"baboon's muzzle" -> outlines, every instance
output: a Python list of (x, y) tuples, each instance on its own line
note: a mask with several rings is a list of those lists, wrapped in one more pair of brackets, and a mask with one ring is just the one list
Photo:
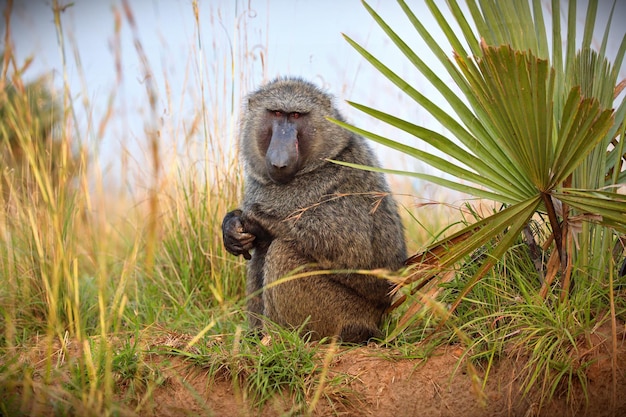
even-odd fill
[(274, 121), (272, 135), (266, 155), (266, 165), (270, 178), (274, 181), (281, 184), (288, 183), (294, 176), (299, 168), (298, 130), (295, 124), (287, 120), (282, 121)]

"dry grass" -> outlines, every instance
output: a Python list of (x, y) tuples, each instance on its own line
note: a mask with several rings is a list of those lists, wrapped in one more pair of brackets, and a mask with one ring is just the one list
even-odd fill
[[(59, 107), (45, 114), (55, 116), (55, 128), (44, 135), (34, 127), (42, 115), (27, 94), (27, 63), (18, 62), (11, 50), (10, 0), (5, 11), (5, 46), (0, 83), (0, 246), (0, 414), (31, 415), (136, 415), (149, 409), (152, 395), (166, 383), (164, 363), (173, 353), (195, 363), (202, 374), (213, 367), (230, 370), (235, 379), (251, 376), (270, 353), (278, 358), (267, 379), (257, 378), (257, 387), (237, 394), (270, 398), (274, 392), (266, 384), (281, 384), (300, 399), (293, 409), (313, 415), (315, 406), (329, 397), (346, 399), (341, 377), (329, 371), (334, 359), (290, 334), (277, 331), (281, 345), (255, 347), (243, 330), (244, 263), (224, 252), (221, 240), (221, 219), (239, 200), (243, 183), (235, 144), (239, 104), (259, 73), (266, 77), (266, 48), (248, 44), (246, 18), (238, 19), (231, 50), (205, 40), (223, 36), (218, 11), (195, 1), (191, 5), (195, 38), (189, 49), (189, 60), (182, 85), (177, 85), (164, 74), (164, 84), (157, 84), (155, 66), (146, 53), (132, 3), (126, 0), (111, 9), (115, 22), (111, 39), (117, 82), (107, 94), (105, 111), (99, 112), (86, 82), (78, 90), (68, 83), (68, 63), (62, 69), (63, 87), (57, 91), (47, 85)], [(502, 351), (506, 329), (514, 329), (515, 321), (538, 316), (519, 309), (501, 319), (500, 311), (515, 305), (526, 289), (514, 281), (528, 272), (520, 268), (502, 272), (507, 280), (487, 279), (458, 319), (427, 347), (417, 344), (435, 326), (466, 273), (462, 271), (441, 286), (428, 288), (413, 297), (421, 301), (412, 326), (394, 340), (394, 354), (414, 357), (452, 340), (475, 340), (474, 353), (492, 358)], [(480, 201), (466, 208), (463, 198), (425, 188), (416, 191), (415, 184), (395, 176), (389, 180), (401, 205), (410, 253), (419, 252), (442, 235), (453, 233), (479, 212), (492, 212), (495, 207)], [(119, 157), (119, 183), (107, 179), (111, 172), (99, 154), (102, 142), (118, 129), (124, 108), (119, 99), (127, 74), (121, 73), (122, 49), (132, 45), (144, 80), (142, 134), (123, 143)], [(76, 62), (79, 77), (85, 79), (73, 33), (67, 33), (61, 17), (65, 6), (54, 0), (52, 5), (61, 55)], [(286, 377), (280, 372), (303, 357), (320, 359), (306, 364), (313, 371)], [(174, 376), (192, 398), (195, 394), (181, 371)], [(623, 302), (611, 304), (613, 320), (624, 313)], [(388, 333), (392, 333), (404, 309), (389, 320)], [(202, 26), (201, 13), (211, 14), (212, 27)], [(7, 86), (15, 87), (15, 99), (9, 100)], [(511, 327), (493, 327), (494, 317)], [(184, 104), (173, 98), (182, 96), (192, 104)], [(540, 328), (542, 321), (530, 322)]]
[[(0, 383), (1, 412), (38, 413), (38, 405), (54, 403), (58, 413), (125, 414), (126, 406), (116, 402), (120, 374), (137, 383), (137, 367), (124, 368), (125, 357), (133, 358), (141, 369), (142, 345), (120, 343), (129, 336), (136, 341), (154, 339), (162, 326), (189, 335), (195, 345), (208, 335), (233, 332), (243, 319), (239, 313), (244, 295), (244, 264), (223, 252), (220, 227), (222, 215), (237, 204), (243, 183), (235, 143), (239, 102), (252, 83), (252, 73), (264, 73), (265, 49), (247, 44), (246, 19), (240, 19), (230, 50), (203, 42), (221, 29), (218, 23), (208, 28), (201, 25), (200, 13), (210, 13), (218, 21), (219, 10), (204, 10), (198, 2), (191, 3), (196, 40), (189, 48), (190, 61), (183, 85), (174, 85), (165, 77), (164, 88), (156, 82), (154, 64), (147, 56), (132, 4), (126, 0), (111, 10), (115, 21), (111, 40), (117, 82), (109, 93), (104, 112), (98, 112), (86, 82), (78, 91), (68, 82), (69, 60), (74, 58), (79, 77), (86, 80), (75, 38), (62, 23), (66, 6), (54, 0), (51, 7), (63, 62), (63, 87), (58, 91), (45, 79), (41, 85), (50, 94), (50, 108), (40, 108), (28, 92), (27, 63), (18, 62), (12, 52), (11, 1), (5, 6), (5, 49), (0, 85), (3, 122), (0, 223), (0, 309), (2, 316)], [(127, 75), (121, 72), (122, 46), (133, 45), (144, 83), (143, 135), (134, 143), (123, 144), (120, 155), (121, 185), (110, 181), (98, 146), (119, 128), (115, 116), (124, 110), (118, 99)], [(185, 91), (194, 91), (192, 110), (171, 98)], [(411, 232), (415, 242), (420, 238), (418, 228)], [(49, 130), (31, 128), (38, 123), (46, 125)], [(217, 64), (206, 60), (209, 55), (218, 57)], [(16, 91), (12, 99), (7, 96), (9, 86)], [(184, 114), (176, 118), (161, 117), (165, 114)], [(157, 384), (158, 376), (144, 384)], [(144, 150), (139, 155), (132, 151), (135, 147)], [(35, 355), (26, 361), (23, 355)]]

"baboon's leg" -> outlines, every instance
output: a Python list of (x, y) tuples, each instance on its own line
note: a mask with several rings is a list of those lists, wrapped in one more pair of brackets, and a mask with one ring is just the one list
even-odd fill
[[(341, 337), (343, 342), (365, 343), (369, 338), (381, 336), (378, 327), (383, 312), (351, 289), (334, 280), (332, 273), (320, 275), (296, 278), (265, 289), (263, 298), (266, 316), (281, 325), (295, 328), (309, 319), (304, 331), (311, 331), (314, 339), (336, 335)], [(296, 268), (311, 262), (294, 252), (289, 243), (276, 240), (270, 245), (267, 253), (264, 271), (265, 285), (270, 284), (290, 273)], [(300, 271), (299, 274), (316, 270), (312, 267)], [(357, 274), (353, 274), (351, 279), (363, 279)]]
[(262, 290), (264, 279), (264, 265), (266, 257), (267, 246), (258, 246), (255, 250), (252, 257), (247, 266), (247, 274), (246, 293), (249, 297), (247, 304), (248, 317), (251, 328), (259, 330), (262, 326), (262, 322), (260, 316), (264, 315), (264, 307)]

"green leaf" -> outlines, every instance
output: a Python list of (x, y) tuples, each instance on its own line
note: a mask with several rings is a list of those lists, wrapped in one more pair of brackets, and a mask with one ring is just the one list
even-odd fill
[(545, 188), (548, 181), (548, 174), (544, 166), (552, 160), (552, 151), (550, 147), (552, 131), (551, 117), (552, 113), (551, 100), (553, 93), (553, 75), (548, 69), (547, 61), (541, 60), (526, 52), (515, 52), (508, 45), (496, 48), (483, 46), (483, 58), (479, 60), (478, 67), (468, 66), (466, 60), (458, 60), (459, 66), (475, 91), (481, 107), (487, 117), (483, 122), (491, 125), (500, 141), (501, 146), (510, 160), (514, 160), (522, 175), (517, 181), (527, 181), (535, 190)]
[[(469, 149), (473, 150), (479, 161), (484, 161), (483, 170), (497, 170), (511, 174), (507, 175), (506, 181), (509, 185), (514, 182), (514, 174), (516, 170), (509, 164), (503, 167), (501, 161), (504, 157), (501, 151), (497, 146), (493, 146), (493, 142), (480, 141), (470, 133), (452, 117), (410, 85), (401, 77), (397, 75), (350, 38), (344, 35), (347, 41), (377, 69), (432, 115)], [(406, 52), (410, 60), (427, 75), (429, 79), (448, 101), (466, 123), (472, 126), (480, 126), (477, 119), (465, 105), (446, 85), (440, 78), (423, 63), (419, 57), (411, 51), (393, 32), (388, 32), (389, 36), (396, 41), (400, 49)], [(362, 111), (368, 112), (368, 107), (349, 102), (353, 106)], [(488, 135), (483, 130), (482, 135)]]
[[(516, 165), (505, 156), (489, 128), (480, 122), (479, 117), (483, 116), (478, 110), (476, 116), (453, 91), (448, 87), (447, 83), (443, 81), (420, 60), (419, 54), (414, 51), (365, 3), (367, 9), (375, 20), (409, 60), (425, 76), (447, 101), (466, 127), (466, 130), (453, 118), (434, 105), (414, 89), (401, 77), (395, 76), (391, 79), (389, 72), (383, 72), (390, 80), (397, 85), (408, 95), (428, 111), (464, 145), (473, 151), (476, 156), (498, 171), (509, 184), (518, 182), (520, 176)], [(434, 39), (424, 26), (403, 1), (399, 1), (400, 5), (414, 27), (430, 48), (464, 95), (465, 100), (476, 110), (476, 101), (475, 94), (446, 54), (441, 48), (439, 39)], [(382, 64), (354, 42), (348, 38), (349, 43), (371, 63), (377, 68)], [(431, 2), (429, 6), (433, 14), (444, 20), (435, 4)], [(465, 51), (460, 47), (455, 49), (455, 55), (466, 56)], [(452, 32), (449, 36), (452, 42), (458, 43), (456, 36)]]
[(354, 107), (376, 118), (415, 136), (423, 140), (436, 149), (472, 169), (474, 173), (464, 169), (460, 165), (425, 152), (386, 138), (375, 135), (360, 129), (353, 129), (347, 124), (336, 121), (336, 123), (352, 131), (391, 148), (397, 150), (431, 164), (431, 165), (460, 179), (469, 180), (489, 188), (502, 195), (507, 200), (519, 201), (525, 197), (524, 190), (518, 189), (517, 184), (499, 176), (491, 167), (444, 136), (428, 129), (413, 124), (393, 116), (365, 106), (349, 102)]
[[(375, 172), (379, 172), (389, 174), (406, 176), (415, 178), (443, 186), (450, 189), (481, 198), (501, 202), (507, 204), (512, 204), (517, 202), (517, 200), (506, 198), (508, 197), (502, 195), (493, 193), (481, 188), (474, 187), (457, 181), (448, 180), (439, 176), (399, 170), (395, 170), (349, 163), (342, 161), (328, 160), (339, 165), (348, 166), (354, 168)], [(463, 177), (458, 178), (463, 179)]]
[(583, 213), (598, 215), (603, 218), (598, 222), (607, 224), (622, 231), (626, 231), (626, 195), (617, 193), (597, 190), (584, 190), (566, 189), (561, 192), (552, 193), (554, 197), (567, 204), (578, 209)]
[[(422, 51), (416, 51), (404, 40), (365, 2), (366, 10), (408, 60), (436, 89), (454, 113), (448, 113), (359, 45), (346, 36), (347, 41), (371, 64), (446, 128), (451, 136), (445, 136), (394, 115), (354, 103), (350, 105), (381, 121), (410, 134), (439, 152), (426, 151), (335, 121), (355, 133), (419, 159), (451, 176), (473, 184), (462, 184), (432, 175), (378, 169), (382, 172), (407, 175), (510, 205), (503, 210), (437, 242), (428, 249), (441, 265), (450, 267), (478, 248), (496, 238), (497, 244), (455, 302), (453, 309), (474, 285), (517, 240), (520, 233), (534, 213), (552, 208), (544, 206), (544, 197), (551, 196), (562, 202), (568, 216), (550, 210), (550, 223), (544, 226), (556, 228), (553, 236), (559, 251), (563, 251), (559, 226), (561, 220), (583, 218), (622, 232), (626, 231), (626, 209), (623, 195), (601, 189), (608, 183), (623, 184), (626, 178), (623, 168), (626, 110), (626, 100), (616, 101), (614, 96), (619, 68), (626, 53), (626, 38), (624, 34), (612, 67), (605, 55), (612, 12), (599, 51), (592, 50), (598, 4), (597, 0), (591, 0), (585, 15), (581, 47), (576, 49), (577, 5), (575, 0), (568, 2), (564, 40), (562, 34), (560, 0), (552, 0), (551, 40), (545, 26), (541, 0), (482, 1), (466, 0), (469, 15), (463, 11), (456, 0), (447, 1), (453, 19), (447, 19), (434, 0), (427, 0), (426, 4), (444, 36), (435, 39), (423, 23), (428, 16), (415, 16), (404, 0), (399, 0), (400, 6), (419, 35), (447, 72), (445, 79), (422, 59)], [(580, 234), (581, 254), (577, 261), (586, 261), (595, 248), (609, 247), (612, 232), (604, 229), (598, 232), (586, 227)], [(607, 270), (598, 264), (592, 267), (594, 271)], [(601, 244), (590, 239), (601, 239)]]
[(554, 188), (568, 177), (576, 167), (580, 166), (584, 159), (595, 146), (602, 141), (611, 127), (614, 121), (611, 110), (601, 110), (598, 101), (594, 99), (581, 99), (579, 88), (574, 88), (570, 93), (563, 112), (563, 117), (560, 123), (554, 162), (550, 170), (552, 174), (552, 181), (548, 188)]
[(472, 232), (472, 237), (462, 241), (449, 247), (442, 257), (439, 258), (439, 264), (444, 267), (448, 267), (453, 265), (507, 229), (521, 222), (525, 225), (536, 210), (540, 203), (540, 198), (536, 197), (516, 204), (508, 207), (501, 211), (465, 228), (446, 239), (431, 245), (427, 251), (431, 250), (438, 246), (446, 247), (450, 241), (454, 241), (456, 237), (468, 232)]
[[(536, 210), (539, 205), (540, 200), (537, 198), (517, 205), (503, 211), (503, 212), (510, 211), (496, 223), (495, 218), (499, 213), (488, 218), (489, 222), (489, 226), (500, 230), (501, 232), (505, 226), (508, 230), (503, 234), (501, 239), (491, 251), (484, 262), (474, 275), (472, 276), (450, 308), (450, 312), (454, 311), (459, 304), (464, 299), (474, 286), (502, 257), (514, 244), (517, 241), (520, 234)], [(469, 248), (473, 242), (470, 241), (465, 244)]]

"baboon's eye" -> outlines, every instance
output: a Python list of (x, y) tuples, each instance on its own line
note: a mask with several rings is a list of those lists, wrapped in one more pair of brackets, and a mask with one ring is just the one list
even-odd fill
[(299, 118), (300, 117), (300, 113), (296, 112), (294, 112), (290, 114), (291, 117), (295, 119)]
[(279, 110), (274, 110), (268, 109), (268, 111), (272, 116), (277, 117), (282, 117), (285, 115)]

